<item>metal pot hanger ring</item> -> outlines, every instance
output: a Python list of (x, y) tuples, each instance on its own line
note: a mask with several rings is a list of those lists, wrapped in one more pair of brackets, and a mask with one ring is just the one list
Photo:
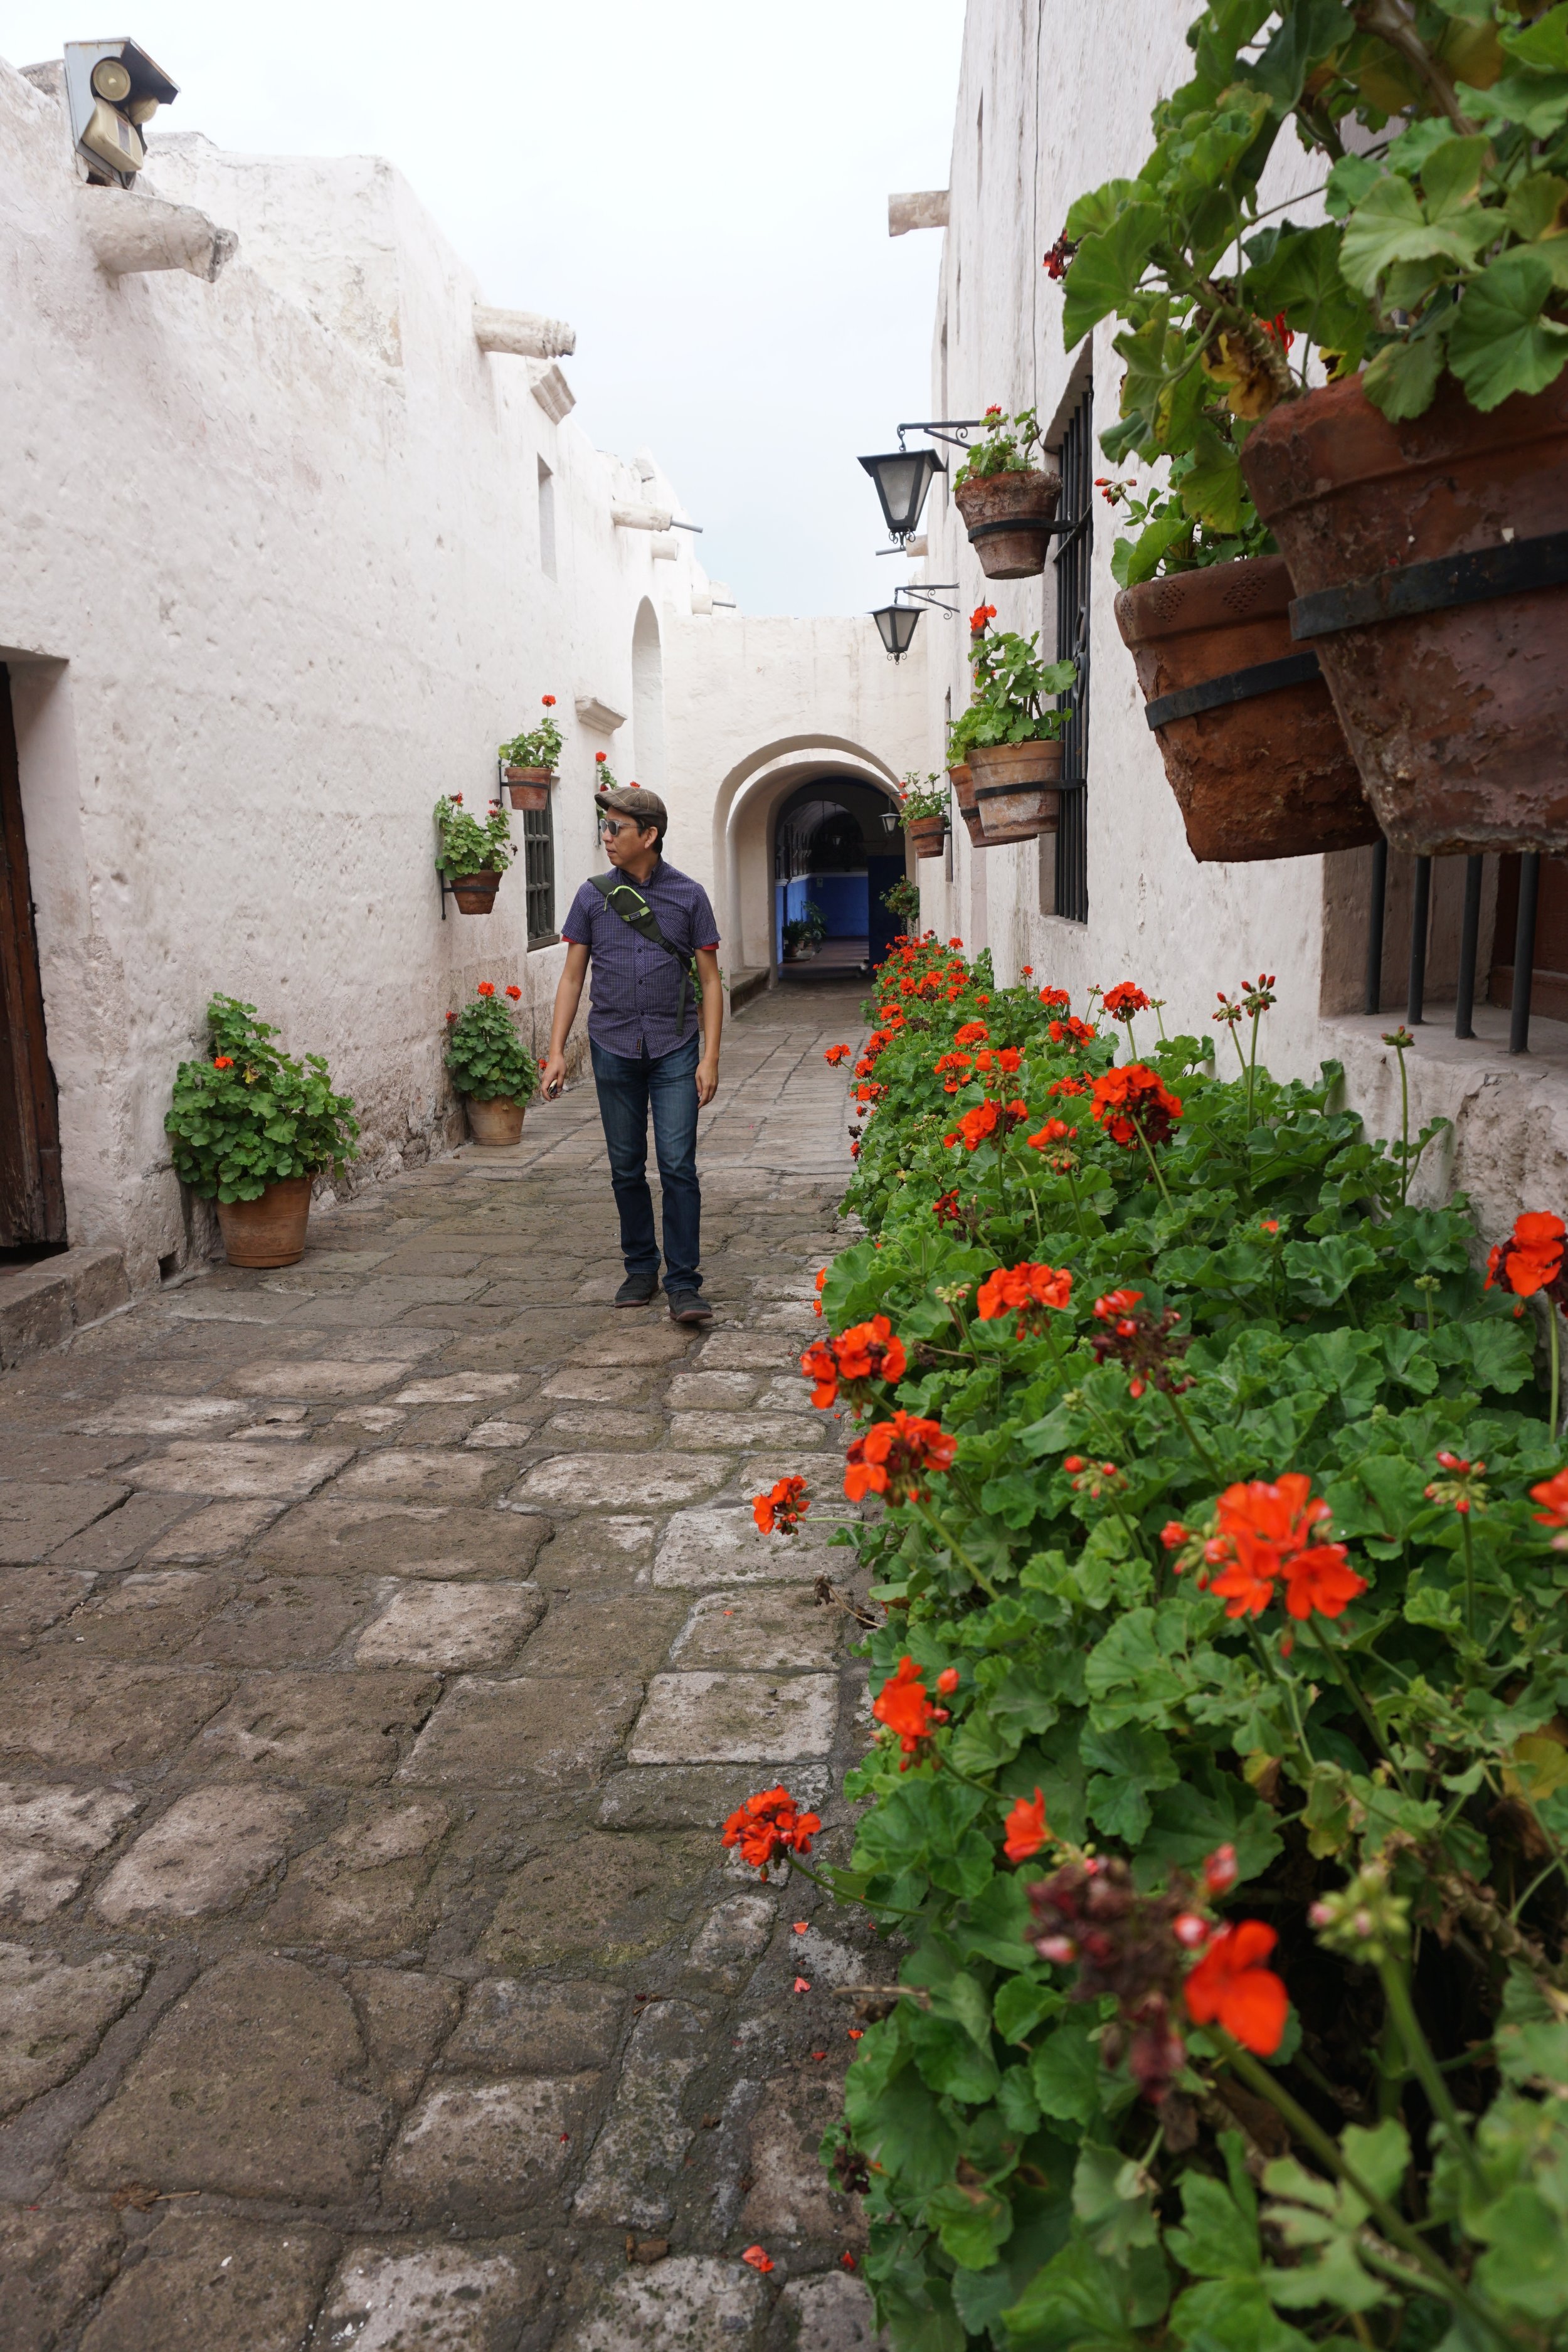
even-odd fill
[(1568, 584), (1568, 530), (1500, 544), (1491, 548), (1391, 568), (1374, 575), (1295, 599), (1289, 608), (1292, 637), (1300, 640), (1439, 611), (1503, 596)]

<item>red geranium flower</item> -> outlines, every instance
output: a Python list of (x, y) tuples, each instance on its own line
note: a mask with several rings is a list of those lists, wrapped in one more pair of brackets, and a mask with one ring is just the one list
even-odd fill
[(1066, 1309), (1070, 1298), (1072, 1276), (1068, 1269), (1054, 1269), (1044, 1263), (1024, 1263), (1009, 1269), (997, 1268), (979, 1287), (976, 1308), (981, 1320), (995, 1319), (1012, 1311), (1017, 1314), (1017, 1337), (1040, 1327), (1039, 1308)]
[(552, 708), (555, 706), (556, 697), (552, 694), (544, 694), (542, 698), (542, 703), (543, 707)]
[(1050, 1834), (1041, 1790), (1037, 1785), (1032, 1802), (1021, 1797), (1016, 1800), (1006, 1818), (1004, 1851), (1010, 1861), (1016, 1863), (1028, 1859), (1039, 1851)]
[(1559, 1528), (1568, 1528), (1568, 1468), (1563, 1468), (1548, 1480), (1533, 1486), (1529, 1491), (1531, 1499), (1543, 1507), (1532, 1515), (1542, 1525)]
[(956, 1045), (983, 1044), (988, 1041), (989, 1034), (987, 1026), (982, 1022), (974, 1021), (966, 1024), (958, 1028), (954, 1034), (954, 1040)]
[(1069, 1016), (1066, 1022), (1053, 1021), (1049, 1024), (1047, 1033), (1053, 1044), (1080, 1046), (1094, 1041), (1098, 1034), (1094, 1028), (1075, 1016)]
[(476, 993), (482, 998), (489, 998), (493, 996), (495, 992), (494, 983), (487, 982), (477, 983)]
[(786, 1788), (781, 1786), (752, 1796), (725, 1822), (721, 1842), (726, 1848), (739, 1848), (742, 1860), (765, 1874), (769, 1864), (780, 1855), (789, 1853), (809, 1853), (813, 1836), (821, 1829), (821, 1818), (812, 1811), (803, 1812)]
[(1116, 985), (1105, 992), (1103, 1002), (1106, 1011), (1118, 1020), (1129, 1020), (1133, 1014), (1150, 1009), (1151, 1002), (1142, 990), (1129, 981)]
[(740, 2259), (762, 2274), (773, 2273), (774, 2264), (759, 2242), (744, 2250)]
[(1186, 1979), (1183, 1990), (1189, 2015), (1200, 2026), (1217, 2021), (1234, 2039), (1259, 2056), (1272, 2056), (1283, 2038), (1289, 2006), (1287, 1988), (1278, 1974), (1260, 1965), (1273, 1950), (1278, 1940), (1275, 1930), (1260, 1921), (1245, 1920), (1220, 1930)]
[(900, 1661), (895, 1675), (885, 1683), (871, 1707), (874, 1718), (897, 1735), (905, 1760), (902, 1770), (918, 1759), (937, 1722), (947, 1720), (944, 1711), (933, 1708), (923, 1685), (922, 1671), (907, 1654)]
[(1082, 1096), (1089, 1089), (1084, 1081), (1072, 1077), (1064, 1077), (1052, 1083), (1047, 1090), (1048, 1096), (1060, 1097)]
[(1325, 1618), (1338, 1618), (1351, 1601), (1367, 1590), (1367, 1580), (1349, 1568), (1345, 1546), (1337, 1543), (1309, 1547), (1285, 1561), (1286, 1609), (1296, 1619), (1304, 1620), (1315, 1612)]
[(801, 1357), (801, 1369), (805, 1377), (816, 1383), (812, 1402), (819, 1409), (826, 1410), (836, 1402), (837, 1390), (837, 1366), (828, 1344), (816, 1341)]
[(1047, 987), (1038, 992), (1038, 1002), (1050, 1008), (1068, 1008), (1070, 1004), (1070, 994), (1065, 990)]
[(1526, 1213), (1517, 1218), (1511, 1235), (1489, 1252), (1487, 1289), (1501, 1276), (1517, 1297), (1529, 1297), (1549, 1286), (1556, 1278), (1562, 1267), (1566, 1230), (1563, 1220), (1551, 1213)]
[(830, 1066), (837, 1066), (848, 1059), (852, 1049), (847, 1044), (838, 1044), (825, 1050), (824, 1058)]
[(1144, 1064), (1135, 1062), (1107, 1071), (1092, 1081), (1094, 1118), (1122, 1148), (1132, 1148), (1141, 1136), (1152, 1146), (1169, 1141), (1173, 1122), (1183, 1116), (1183, 1103), (1166, 1088), (1156, 1072)]
[(793, 1533), (808, 1508), (806, 1482), (803, 1476), (792, 1475), (780, 1478), (767, 1495), (759, 1495), (753, 1498), (753, 1516), (758, 1528), (763, 1532)]
[(957, 1442), (932, 1420), (912, 1416), (900, 1409), (888, 1421), (877, 1423), (847, 1449), (844, 1492), (851, 1501), (859, 1501), (868, 1493), (885, 1494), (892, 1501), (919, 1499), (924, 1495), (923, 1473), (943, 1473), (952, 1465)]
[(888, 1318), (879, 1315), (850, 1328), (831, 1342), (840, 1376), (847, 1383), (877, 1379), (897, 1384), (907, 1370), (907, 1354), (902, 1341), (893, 1334)]
[(505, 991), (506, 995), (515, 1003), (521, 1001), (522, 992), (517, 984), (510, 984)]
[[(995, 617), (996, 610), (994, 606), (982, 604), (970, 615), (970, 625), (972, 635), (983, 635), (989, 621)], [(961, 941), (954, 940), (949, 943), (955, 946), (962, 945)]]
[(939, 1195), (933, 1202), (933, 1212), (939, 1223), (944, 1223), (961, 1222), (962, 1214), (958, 1192), (953, 1188)]
[(213, 1067), (217, 1070), (225, 1070), (230, 1068), (234, 1066), (234, 1058), (226, 1055), (221, 1055), (214, 1058)]

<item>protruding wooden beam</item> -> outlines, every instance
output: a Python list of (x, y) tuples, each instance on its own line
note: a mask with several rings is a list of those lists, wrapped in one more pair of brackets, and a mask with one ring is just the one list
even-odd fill
[(481, 348), (491, 352), (540, 360), (553, 360), (574, 352), (576, 333), (571, 325), (533, 312), (494, 308), (475, 303), (473, 314), (475, 335)]
[(948, 227), (950, 213), (950, 196), (948, 189), (889, 195), (889, 236), (898, 236), (914, 230)]

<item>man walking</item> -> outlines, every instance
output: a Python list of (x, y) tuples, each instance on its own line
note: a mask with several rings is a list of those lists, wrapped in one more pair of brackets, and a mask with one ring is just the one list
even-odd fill
[(700, 1190), (696, 1166), (696, 1117), (717, 1091), (722, 1007), (716, 921), (705, 890), (662, 857), (668, 812), (660, 795), (634, 785), (596, 793), (601, 836), (612, 870), (582, 885), (562, 927), (568, 951), (554, 1005), (542, 1091), (553, 1098), (565, 1082), (564, 1050), (592, 958), (595, 977), (588, 1024), (590, 1052), (618, 1213), (626, 1277), (615, 1298), (616, 1307), (646, 1306), (658, 1293), (660, 1256), (646, 1168), (649, 1108), (662, 1190), (665, 1284), (671, 1319), (689, 1326), (710, 1323), (713, 1312), (700, 1292)]

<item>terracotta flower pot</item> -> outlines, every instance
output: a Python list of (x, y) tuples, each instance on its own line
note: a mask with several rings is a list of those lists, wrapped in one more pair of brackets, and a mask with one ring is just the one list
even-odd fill
[(448, 886), (460, 913), (468, 915), (487, 915), (491, 911), (502, 877), (500, 872), (487, 869), (453, 879)]
[(940, 814), (911, 820), (905, 828), (914, 845), (917, 858), (931, 858), (942, 856), (947, 829), (947, 819)]
[(521, 1139), (524, 1121), (525, 1105), (502, 1097), (481, 1099), (469, 1097), (464, 1099), (471, 1138), (476, 1144), (487, 1147), (514, 1147)]
[(1241, 461), (1258, 511), (1277, 534), (1297, 594), (1289, 612), (1294, 639), (1317, 650), (1367, 793), (1394, 847), (1422, 855), (1492, 850), (1568, 851), (1568, 375), (1542, 394), (1512, 396), (1483, 415), (1447, 377), (1425, 415), (1397, 423), (1383, 416), (1352, 378), (1276, 407), (1248, 436)]
[(986, 578), (1008, 580), (1037, 575), (1044, 570), (1049, 542), (1046, 527), (1055, 516), (1062, 488), (1059, 472), (1053, 467), (1048, 470), (1005, 473), (964, 482), (952, 494)]
[(313, 1179), (308, 1176), (274, 1181), (256, 1200), (215, 1203), (229, 1265), (264, 1269), (296, 1264), (304, 1254)]
[(954, 791), (960, 814), (973, 844), (978, 847), (984, 845), (974, 799), (974, 782), (972, 770), (967, 763), (960, 763), (948, 771)]
[(546, 767), (520, 767), (508, 765), (503, 768), (502, 776), (512, 809), (540, 811), (548, 807), (550, 788), (554, 772)]
[(983, 845), (997, 845), (1058, 830), (1063, 744), (1058, 739), (1009, 745), (971, 747), (968, 760), (974, 780), (975, 806)]
[(1314, 654), (1291, 643), (1288, 614), (1291, 582), (1284, 559), (1275, 556), (1230, 562), (1125, 589), (1115, 601), (1116, 622), (1134, 660), (1147, 710), (1195, 860), (1239, 862), (1323, 853), (1373, 843), (1379, 831)]

